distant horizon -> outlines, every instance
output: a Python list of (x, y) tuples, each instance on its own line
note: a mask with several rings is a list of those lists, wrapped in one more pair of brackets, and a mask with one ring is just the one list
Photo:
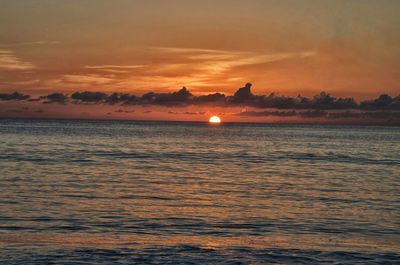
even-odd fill
[[(385, 94), (373, 99), (358, 102), (351, 98), (337, 98), (323, 91), (311, 98), (301, 96), (293, 97), (282, 96), (274, 93), (267, 95), (257, 95), (252, 93), (252, 83), (246, 83), (244, 87), (239, 88), (232, 96), (219, 93), (195, 96), (186, 87), (171, 93), (148, 92), (140, 96), (124, 93), (111, 93), (83, 91), (70, 94), (54, 93), (34, 98), (30, 95), (23, 94), (18, 92), (10, 93), (0, 93), (0, 117), (43, 118), (126, 120), (151, 120), (192, 121), (206, 121), (211, 115), (218, 115), (226, 122), (288, 123), (343, 124), (377, 124), (396, 125), (400, 124), (400, 94), (395, 97)], [(53, 112), (58, 109), (58, 113)]]
[(286, 126), (319, 126), (323, 127), (326, 126), (330, 126), (334, 127), (339, 126), (352, 127), (350, 126), (363, 127), (399, 127), (400, 123), (370, 123), (366, 122), (354, 123), (328, 123), (320, 122), (322, 123), (310, 122), (288, 122), (282, 121), (278, 122), (258, 121), (222, 121), (221, 124), (216, 125), (210, 124), (208, 120), (172, 120), (130, 119), (108, 118), (94, 118), (90, 119), (86, 118), (57, 118), (35, 117), (0, 117), (0, 120), (19, 121), (17, 120), (32, 122), (42, 121), (45, 122), (53, 121), (92, 122), (128, 122), (136, 123), (134, 122), (145, 123), (179, 123), (188, 124), (186, 123), (202, 124), (206, 125), (210, 127), (219, 127), (224, 125), (247, 125)]

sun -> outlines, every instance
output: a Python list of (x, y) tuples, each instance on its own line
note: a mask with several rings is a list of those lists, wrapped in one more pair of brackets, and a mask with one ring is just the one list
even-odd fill
[(218, 124), (221, 123), (221, 119), (217, 116), (212, 116), (211, 118), (210, 116), (209, 122), (214, 124)]

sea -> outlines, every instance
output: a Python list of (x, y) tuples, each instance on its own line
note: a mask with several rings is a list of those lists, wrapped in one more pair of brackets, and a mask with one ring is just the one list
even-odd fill
[(179, 122), (1, 119), (0, 124), (0, 264), (276, 264), (400, 264), (400, 127), (343, 126), (230, 123), (215, 125), (198, 122)]

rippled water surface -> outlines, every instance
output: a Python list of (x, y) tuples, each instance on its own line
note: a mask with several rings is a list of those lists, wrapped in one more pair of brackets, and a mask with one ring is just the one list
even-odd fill
[(400, 262), (400, 129), (396, 127), (375, 127), (226, 124), (215, 126), (202, 123), (121, 122), (101, 121), (48, 121), (0, 120), (0, 264), (130, 264), (134, 263), (233, 264), (317, 264), (326, 263), (395, 264)]

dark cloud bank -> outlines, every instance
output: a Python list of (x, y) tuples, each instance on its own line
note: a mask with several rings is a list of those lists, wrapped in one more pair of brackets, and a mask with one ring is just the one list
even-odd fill
[(254, 95), (251, 91), (251, 84), (247, 83), (244, 87), (240, 88), (231, 96), (226, 96), (225, 94), (217, 93), (199, 96), (195, 96), (185, 87), (176, 92), (168, 93), (160, 93), (150, 92), (140, 96), (130, 94), (118, 93), (107, 94), (102, 92), (92, 92), (88, 91), (82, 92), (76, 92), (70, 95), (59, 93), (54, 93), (34, 99), (29, 95), (22, 94), (18, 92), (8, 94), (4, 93), (0, 94), (0, 100), (25, 100), (36, 101), (43, 100), (44, 103), (102, 104), (142, 105), (178, 106), (199, 105), (232, 106), (245, 106), (259, 108), (292, 109), (317, 109), (326, 110), (349, 109), (376, 110), (381, 110), (385, 109), (394, 110), (400, 110), (400, 95), (394, 97), (384, 94), (375, 99), (363, 101), (359, 103), (352, 98), (336, 98), (325, 92), (323, 92), (310, 98), (300, 96), (294, 97), (281, 96), (274, 93), (267, 95)]
[(282, 96), (274, 93), (267, 95), (254, 95), (251, 91), (252, 84), (248, 83), (243, 87), (238, 89), (233, 95), (229, 96), (219, 93), (197, 96), (193, 95), (185, 86), (178, 91), (170, 93), (160, 93), (150, 92), (140, 96), (123, 93), (116, 93), (108, 94), (101, 92), (92, 92), (88, 91), (80, 92), (76, 92), (69, 95), (61, 93), (54, 93), (36, 98), (16, 92), (8, 94), (4, 93), (0, 94), (0, 100), (5, 101), (17, 100), (40, 101), (45, 104), (55, 103), (64, 104), (105, 104), (126, 106), (129, 105), (154, 105), (161, 106), (180, 107), (192, 105), (203, 105), (225, 107), (235, 106), (250, 107), (260, 109), (273, 109), (275, 110), (255, 111), (244, 111), (236, 115), (246, 117), (286, 117), (299, 116), (303, 118), (356, 119), (370, 119), (400, 122), (400, 95), (393, 97), (386, 94), (381, 94), (378, 98), (357, 102), (352, 98), (337, 98), (325, 92), (323, 92), (311, 98), (301, 96), (293, 97)]

